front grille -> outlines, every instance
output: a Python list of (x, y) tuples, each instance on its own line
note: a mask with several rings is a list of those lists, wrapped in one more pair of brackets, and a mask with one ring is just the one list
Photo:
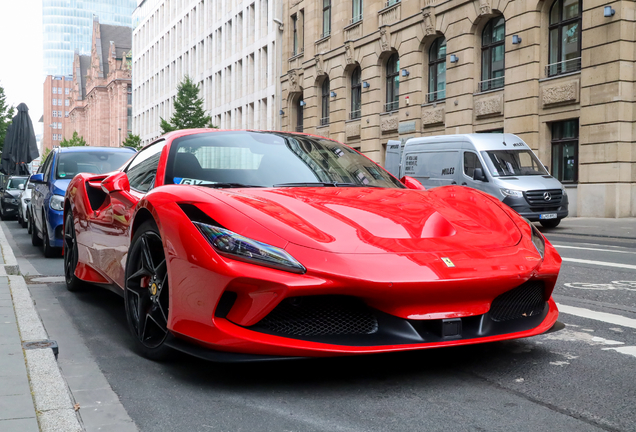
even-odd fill
[(542, 313), (545, 306), (544, 291), (544, 284), (540, 281), (529, 281), (517, 287), (504, 293), (495, 298), (491, 305), (490, 312), (490, 316), (492, 320), (498, 322), (533, 316)]
[(377, 332), (378, 328), (377, 319), (365, 304), (356, 299), (344, 296), (311, 296), (307, 297), (296, 297), (283, 300), (277, 307), (258, 323), (254, 326), (254, 330), (263, 331), (276, 334), (294, 336), (354, 335), (371, 334)]
[(554, 189), (550, 190), (535, 190), (523, 192), (527, 201), (531, 207), (554, 208), (554, 209), (558, 208), (562, 201), (563, 193), (561, 189)]

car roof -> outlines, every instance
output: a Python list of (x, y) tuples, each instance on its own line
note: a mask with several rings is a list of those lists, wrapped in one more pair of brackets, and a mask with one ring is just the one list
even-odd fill
[(471, 134), (443, 135), (431, 137), (421, 137), (411, 138), (407, 141), (409, 145), (420, 144), (430, 144), (454, 142), (467, 142), (472, 144), (477, 151), (496, 150), (516, 150), (529, 149), (529, 146), (520, 138), (514, 134), (504, 133), (475, 133)]
[(122, 152), (136, 152), (132, 149), (127, 147), (108, 147), (86, 146), (77, 146), (75, 147), (60, 147), (56, 150), (61, 153), (82, 152), (95, 151), (99, 151), (110, 152), (114, 151), (117, 152), (121, 151)]

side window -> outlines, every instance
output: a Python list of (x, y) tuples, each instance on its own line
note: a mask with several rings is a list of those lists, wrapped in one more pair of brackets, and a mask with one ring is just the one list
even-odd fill
[(464, 152), (464, 166), (463, 168), (464, 174), (473, 179), (474, 169), (476, 168), (480, 168), (483, 170), (482, 166), (476, 154), (471, 152)]
[(51, 153), (47, 159), (44, 169), (44, 180), (46, 183), (50, 179), (51, 169), (54, 163), (54, 153)]
[(127, 168), (126, 171), (131, 188), (141, 192), (148, 192), (154, 185), (156, 174), (161, 153), (166, 143), (165, 141), (161, 141), (146, 148), (138, 153)]
[(43, 163), (40, 165), (37, 171), (37, 173), (44, 173), (45, 170), (47, 166), (51, 162), (53, 155), (54, 154), (50, 153)]

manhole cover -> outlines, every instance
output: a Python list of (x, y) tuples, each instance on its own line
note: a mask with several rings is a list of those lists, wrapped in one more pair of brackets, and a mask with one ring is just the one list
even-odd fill
[(22, 347), (26, 350), (43, 349), (48, 349), (48, 348), (52, 349), (56, 359), (59, 351), (57, 342), (54, 340), (50, 340), (46, 340), (28, 341), (22, 343)]

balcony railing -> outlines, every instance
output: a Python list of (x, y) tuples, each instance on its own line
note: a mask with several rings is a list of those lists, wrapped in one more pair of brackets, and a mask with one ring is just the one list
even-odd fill
[(501, 77), (493, 78), (488, 80), (480, 81), (478, 85), (478, 91), (481, 92), (500, 88), (504, 87), (505, 79), (504, 75)]
[(349, 117), (352, 120), (361, 118), (361, 110), (357, 110), (350, 112)]
[(329, 123), (329, 117), (324, 117), (320, 119), (320, 125), (323, 126), (328, 125)]
[(385, 103), (384, 108), (384, 112), (388, 112), (395, 111), (399, 109), (399, 100), (396, 100), (391, 102)]
[(581, 57), (571, 59), (550, 64), (545, 67), (545, 74), (547, 78), (553, 76), (577, 71), (581, 69)]
[(445, 89), (444, 89), (433, 92), (431, 92), (426, 95), (426, 99), (427, 103), (430, 103), (442, 100), (446, 99), (445, 98)]

